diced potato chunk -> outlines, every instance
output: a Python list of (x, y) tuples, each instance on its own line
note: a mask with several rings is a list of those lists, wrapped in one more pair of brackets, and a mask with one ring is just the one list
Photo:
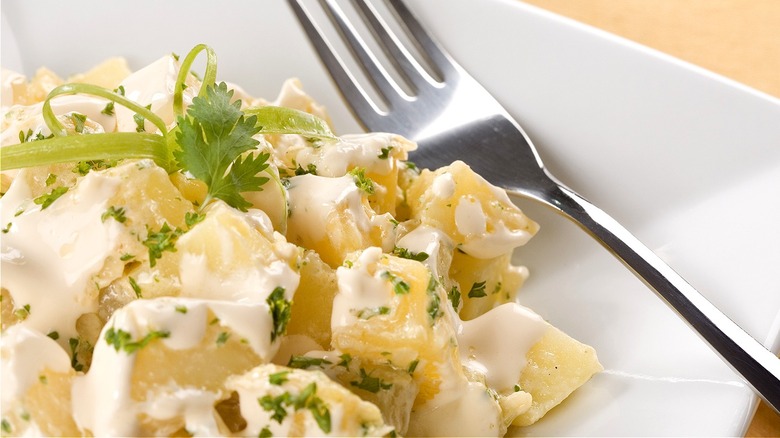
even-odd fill
[(97, 85), (109, 89), (116, 89), (124, 79), (131, 74), (126, 59), (121, 57), (113, 57), (106, 60), (84, 73), (74, 75), (68, 78), (68, 82), (83, 83)]
[(515, 419), (512, 425), (519, 426), (527, 426), (537, 421), (551, 409), (559, 404), (575, 390), (581, 386), (595, 374), (603, 369), (598, 360), (594, 348), (577, 341), (556, 328), (551, 326), (540, 341), (535, 344), (527, 355), (528, 362), (521, 375), (519, 384), (523, 391), (530, 393), (533, 400), (531, 408), (526, 412)]
[(452, 165), (441, 168), (435, 171), (423, 170), (419, 177), (412, 182), (407, 192), (407, 201), (411, 210), (412, 218), (420, 220), (422, 224), (438, 228), (448, 234), (460, 250), (476, 258), (492, 258), (505, 254), (526, 243), (538, 231), (538, 225), (530, 219), (511, 202), (504, 191), (497, 188), (475, 173), (463, 162), (456, 161)]
[(334, 298), (337, 292), (337, 282), (335, 270), (322, 261), (315, 251), (306, 251), (302, 259), (300, 272), (301, 280), (293, 301), (290, 322), (287, 328), (288, 335), (305, 335), (312, 339), (323, 349), (329, 348), (331, 344), (331, 317)]
[(483, 314), (497, 305), (515, 300), (518, 291), (528, 276), (528, 272), (526, 268), (511, 265), (511, 252), (491, 259), (480, 259), (455, 251), (453, 255), (449, 273), (452, 279), (456, 281), (459, 286), (460, 295), (463, 305), (459, 312), (460, 316), (463, 320), (469, 320)]
[(241, 413), (247, 422), (247, 427), (240, 434), (244, 436), (256, 436), (266, 434), (266, 436), (384, 436), (392, 432), (392, 428), (384, 424), (380, 411), (372, 404), (361, 399), (330, 379), (320, 371), (307, 371), (268, 364), (259, 366), (243, 375), (230, 378), (226, 384), (227, 388), (237, 392), (240, 403)]
[(442, 374), (461, 373), (457, 353), (452, 315), (443, 308), (448, 303), (446, 295), (428, 269), (421, 262), (379, 253), (379, 248), (369, 248), (351, 261), (351, 267), (338, 268), (339, 290), (334, 305), (332, 346), (338, 350), (359, 358), (365, 363), (389, 363), (400, 369), (414, 369), (413, 376), (420, 387), (417, 404), (435, 397), (442, 382)]

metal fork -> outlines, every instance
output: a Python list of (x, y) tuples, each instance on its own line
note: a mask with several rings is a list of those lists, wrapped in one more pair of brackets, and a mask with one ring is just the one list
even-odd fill
[(368, 0), (352, 0), (374, 38), (411, 88), (411, 93), (405, 92), (391, 76), (355, 29), (344, 10), (333, 0), (320, 0), (322, 7), (388, 107), (386, 111), (378, 109), (348, 69), (301, 0), (288, 0), (321, 59), (355, 115), (368, 130), (398, 133), (419, 143), (411, 159), (421, 167), (436, 168), (460, 159), (494, 184), (513, 194), (539, 201), (572, 219), (616, 256), (674, 309), (776, 411), (780, 412), (780, 359), (735, 324), (614, 219), (553, 177), (546, 169), (529, 138), (503, 107), (432, 38), (401, 0), (385, 0), (407, 37), (435, 70), (437, 78), (429, 74)]

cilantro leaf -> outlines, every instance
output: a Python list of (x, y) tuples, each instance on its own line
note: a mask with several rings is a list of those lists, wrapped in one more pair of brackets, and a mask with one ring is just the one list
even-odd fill
[(256, 116), (246, 117), (240, 109), (241, 101), (231, 102), (234, 91), (228, 89), (224, 82), (217, 85), (207, 87), (205, 95), (194, 98), (184, 117), (179, 117), (176, 138), (179, 149), (173, 152), (174, 157), (182, 168), (188, 171), (195, 177), (205, 182), (208, 188), (206, 201), (215, 198), (222, 199), (230, 205), (245, 212), (251, 204), (240, 195), (241, 191), (260, 191), (261, 187), (268, 179), (256, 175), (267, 167), (268, 154), (248, 155), (242, 159), (241, 155), (256, 148), (259, 142), (251, 137), (260, 131)]

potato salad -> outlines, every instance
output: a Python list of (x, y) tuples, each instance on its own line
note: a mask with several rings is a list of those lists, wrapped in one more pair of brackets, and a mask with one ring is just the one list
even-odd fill
[[(438, 169), (419, 169), (407, 158), (417, 145), (393, 133), (333, 134), (326, 110), (307, 94), (297, 79), (286, 80), (275, 100), (255, 98), (233, 83), (217, 80), (215, 53), (201, 44), (185, 55), (169, 54), (134, 72), (123, 58), (112, 58), (87, 72), (64, 80), (44, 67), (29, 78), (3, 69), (0, 221), (2, 310), (2, 436), (500, 436), (538, 421), (602, 368), (593, 349), (558, 330), (516, 299), (529, 270), (512, 262), (512, 256), (539, 228), (500, 190), (459, 161)], [(205, 71), (197, 75), (190, 67), (201, 54), (207, 56)]]

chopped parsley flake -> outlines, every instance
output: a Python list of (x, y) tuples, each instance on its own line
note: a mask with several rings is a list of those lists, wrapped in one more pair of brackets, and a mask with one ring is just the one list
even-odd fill
[(60, 197), (66, 193), (70, 188), (62, 186), (54, 189), (50, 192), (37, 197), (33, 200), (34, 203), (40, 205), (42, 210), (47, 208)]
[(77, 338), (69, 338), (69, 346), (71, 354), (71, 365), (74, 370), (79, 371), (83, 371), (83, 364), (79, 363), (78, 358), (78, 353), (77, 349), (80, 344), (80, 340)]
[(299, 355), (293, 355), (288, 362), (287, 366), (291, 368), (303, 369), (307, 369), (314, 366), (321, 367), (324, 365), (329, 365), (333, 363), (323, 358), (312, 357)]
[(137, 298), (142, 298), (142, 292), (141, 288), (133, 277), (128, 277), (128, 279), (129, 283)]
[(70, 113), (70, 118), (74, 125), (74, 130), (78, 133), (83, 133), (87, 116), (79, 113)]
[(468, 293), (468, 298), (479, 298), (487, 296), (485, 289), (486, 281), (480, 282), (475, 282)]
[(290, 372), (290, 370), (285, 370), (269, 375), (269, 383), (270, 383), (274, 385), (281, 385), (288, 380), (287, 376)]
[(33, 141), (42, 140), (53, 137), (53, 134), (49, 135), (48, 137), (43, 135), (40, 131), (33, 133), (32, 129), (28, 129), (27, 132), (21, 131), (19, 133), (19, 137), (20, 143), (23, 143)]
[(14, 316), (20, 320), (24, 320), (29, 316), (31, 312), (31, 308), (30, 304), (26, 304), (20, 308), (17, 309), (13, 312)]
[(271, 333), (271, 340), (272, 342), (279, 336), (284, 334), (291, 315), (291, 302), (284, 297), (285, 289), (281, 287), (276, 287), (269, 296), (266, 301), (269, 306), (273, 321), (273, 329)]
[(149, 258), (150, 266), (153, 267), (156, 265), (156, 261), (161, 258), (164, 251), (176, 252), (175, 244), (178, 238), (183, 232), (180, 228), (173, 229), (165, 222), (158, 232), (153, 232), (148, 229), (148, 234), (143, 243), (149, 250)]
[(388, 271), (383, 271), (381, 275), (382, 278), (390, 281), (393, 285), (394, 292), (398, 295), (408, 294), (410, 290), (410, 285), (397, 276)]
[(186, 212), (185, 215), (185, 223), (189, 229), (198, 223), (202, 222), (206, 218), (205, 214), (201, 214), (197, 212)]
[(121, 207), (110, 206), (101, 216), (102, 223), (104, 222), (109, 218), (114, 218), (117, 222), (122, 223), (126, 223), (125, 208)]
[(130, 333), (123, 330), (112, 327), (107, 330), (104, 338), (107, 343), (115, 348), (118, 353), (121, 350), (126, 352), (128, 354), (132, 354), (144, 347), (154, 340), (169, 337), (170, 333), (166, 331), (151, 331), (139, 341), (133, 341)]
[(347, 353), (342, 353), (339, 357), (341, 360), (335, 365), (340, 366), (341, 366), (345, 368), (348, 368), (350, 364), (352, 359), (351, 355)]
[[(133, 119), (136, 125), (136, 132), (145, 132), (145, 117), (138, 113), (133, 114)], [(146, 110), (147, 109), (151, 110), (151, 104), (150, 104), (146, 106)]]
[(185, 314), (188, 312), (188, 308), (186, 306), (182, 305), (178, 305), (176, 306), (175, 307), (175, 311), (179, 313)]
[(358, 188), (367, 194), (370, 195), (374, 194), (375, 190), (374, 184), (372, 180), (365, 174), (366, 170), (360, 167), (356, 167), (349, 172), (350, 175), (352, 175), (356, 185)]
[(379, 159), (388, 159), (390, 151), (394, 148), (392, 146), (388, 146), (388, 147), (381, 148), (381, 152), (378, 156)]
[(457, 286), (453, 286), (447, 294), (448, 298), (452, 304), (453, 307), (456, 311), (460, 305), (461, 297), (461, 293)]
[(428, 295), (430, 300), (428, 305), (427, 312), (430, 317), (433, 322), (442, 315), (442, 311), (440, 307), (440, 297), (436, 290), (438, 283), (432, 274), (429, 281), (426, 291)]
[(386, 306), (380, 306), (378, 307), (366, 308), (356, 311), (356, 316), (360, 319), (369, 319), (375, 316), (380, 315), (385, 315), (389, 314), (391, 309)]
[(217, 335), (216, 343), (219, 347), (225, 344), (230, 337), (230, 333), (226, 332), (220, 332), (218, 336)]
[(372, 393), (376, 393), (381, 390), (391, 389), (393, 383), (386, 383), (379, 378), (370, 375), (362, 368), (360, 368), (360, 381), (351, 381), (350, 384), (351, 385)]
[(270, 395), (266, 395), (258, 399), (258, 403), (265, 411), (272, 412), (271, 418), (281, 424), (284, 419), (287, 415), (287, 410), (285, 406), (289, 406), (291, 403), (291, 398), (290, 393), (286, 392), (276, 397)]
[(87, 161), (79, 161), (76, 166), (72, 171), (84, 177), (90, 170), (101, 170), (110, 168), (115, 166), (117, 163), (116, 161), (108, 160), (91, 160)]
[(298, 395), (293, 395), (287, 392), (277, 396), (266, 395), (258, 399), (258, 403), (265, 411), (272, 412), (271, 418), (281, 424), (288, 414), (287, 408), (291, 406), (297, 411), (305, 409), (310, 411), (321, 430), (325, 433), (330, 433), (331, 429), (331, 419), (329, 410), (323, 400), (316, 395), (317, 389), (316, 383), (312, 382), (305, 387)]
[(393, 254), (397, 256), (402, 258), (414, 260), (422, 262), (428, 259), (429, 255), (425, 252), (420, 252), (416, 253), (411, 251), (408, 249), (396, 246), (393, 250)]
[(45, 181), (45, 185), (48, 186), (50, 186), (55, 183), (57, 179), (57, 175), (49, 173)]
[(306, 166), (306, 169), (302, 168), (300, 164), (298, 166), (295, 170), (295, 175), (297, 176), (307, 174), (317, 175), (317, 167), (315, 164), (311, 163)]
[(109, 116), (114, 115), (114, 102), (112, 101), (107, 103), (103, 110), (101, 110), (101, 113)]

